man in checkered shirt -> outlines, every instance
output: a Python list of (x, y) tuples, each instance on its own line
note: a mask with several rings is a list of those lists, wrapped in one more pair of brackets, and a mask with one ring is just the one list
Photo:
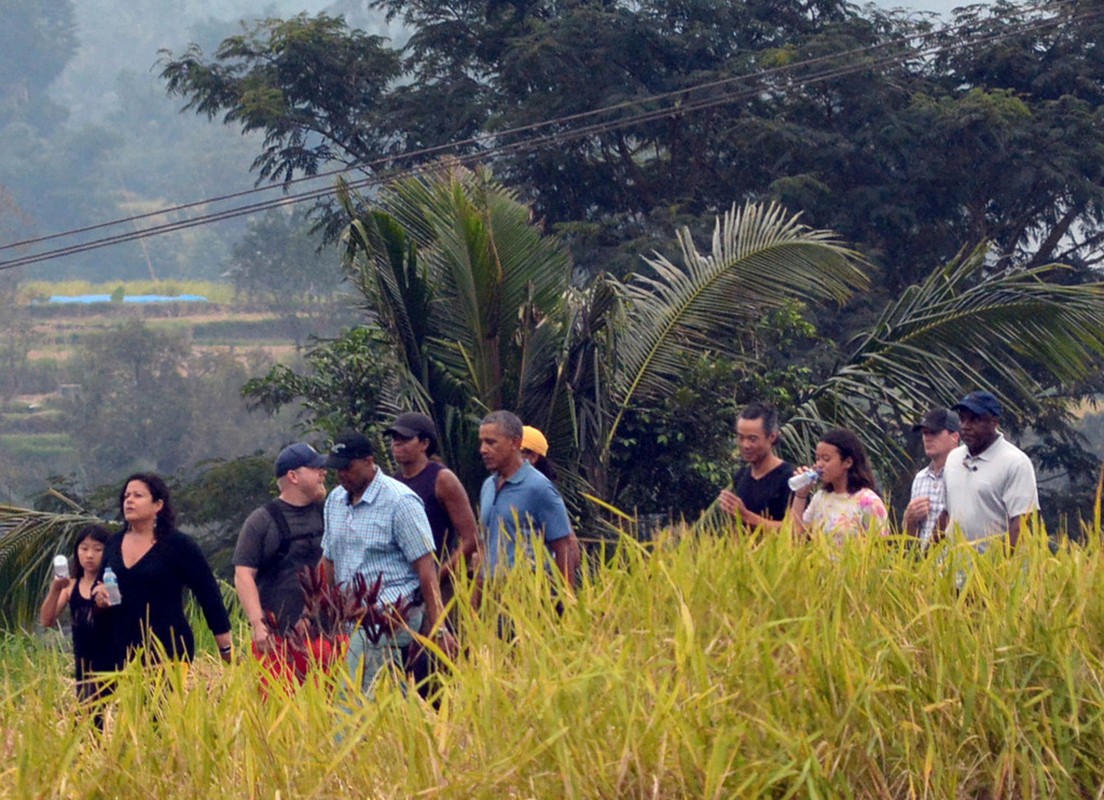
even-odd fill
[[(329, 494), (324, 507), (325, 526), (322, 541), (322, 566), (330, 582), (346, 585), (359, 573), (370, 586), (382, 577), (380, 604), (394, 603), (403, 597), (413, 604), (407, 620), (410, 630), (434, 631), (444, 652), (455, 652), (455, 643), (443, 623), (436, 554), (430, 527), (421, 498), (402, 483), (384, 474), (375, 463), (373, 445), (368, 438), (358, 432), (347, 432), (337, 437), (324, 466), (337, 471), (340, 485)], [(404, 649), (413, 640), (408, 630), (399, 630), (392, 636), (384, 635), (374, 644), (360, 627), (351, 634), (347, 661), (351, 675), (362, 669), (362, 688), (369, 696), (375, 676), (390, 663), (402, 670)]]
[(912, 485), (911, 498), (903, 516), (906, 533), (918, 537), (924, 549), (942, 536), (939, 526), (939, 519), (946, 507), (946, 486), (944, 476), (944, 469), (949, 453), (959, 445), (960, 419), (954, 411), (946, 408), (930, 410), (912, 430), (921, 432), (925, 454), (930, 460), (929, 465), (917, 472)]

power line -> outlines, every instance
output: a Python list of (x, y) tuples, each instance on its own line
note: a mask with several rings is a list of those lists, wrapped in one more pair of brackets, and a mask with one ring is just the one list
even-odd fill
[[(47, 241), (249, 195), (295, 184), (343, 175), (355, 170), (381, 169), (394, 163), (441, 154), (471, 145), (484, 145), (486, 149), (455, 157), (460, 164), (468, 164), (496, 156), (527, 151), (608, 132), (678, 114), (691, 113), (761, 95), (765, 83), (772, 78), (784, 78), (796, 70), (901, 46), (915, 40), (923, 42), (936, 37), (945, 38), (968, 25), (964, 24), (793, 63), (755, 73), (728, 77), (591, 110), (410, 152), (320, 174), (298, 178), (279, 185), (269, 185), (25, 241), (1, 246), (0, 250)], [(207, 224), (275, 208), (330, 196), (339, 190), (334, 185), (173, 222), (169, 222), (1, 262), (0, 269), (8, 269)], [(1052, 16), (981, 37), (941, 44), (844, 65), (796, 79), (774, 91), (787, 91), (832, 80), (852, 73), (889, 66), (993, 42), (1054, 26), (1064, 20)], [(593, 123), (565, 131), (561, 130), (509, 143), (500, 143), (504, 139), (613, 112), (673, 99), (676, 103), (615, 120)], [(416, 167), (346, 182), (348, 189), (359, 190), (421, 173), (425, 167)], [(739, 83), (754, 83), (758, 85), (716, 97), (694, 99), (693, 94), (711, 90), (722, 90)], [(1075, 0), (1063, 0), (1020, 9), (1026, 11), (1052, 10)], [(1074, 14), (1064, 21), (1079, 22), (1102, 16), (1104, 10)], [(500, 141), (486, 148), (488, 141)]]
[[(753, 75), (742, 74), (626, 101), (600, 108), (533, 123), (494, 133), (482, 134), (466, 139), (428, 147), (350, 167), (343, 167), (312, 175), (306, 175), (276, 184), (266, 185), (79, 228), (19, 241), (0, 246), (0, 251), (70, 236), (208, 205), (257, 193), (266, 192), (305, 182), (315, 181), (369, 168), (378, 168), (398, 161), (413, 160), (451, 151), (461, 147), (479, 145), (491, 139), (500, 139), (556, 125), (560, 125), (624, 109), (682, 96), (692, 92), (722, 87), (751, 79), (764, 79), (821, 63), (864, 54), (900, 45), (913, 39), (921, 40), (954, 34), (961, 28), (968, 27), (969, 23), (963, 23), (957, 27), (952, 26), (890, 40), (874, 45), (826, 55), (761, 71)], [(1074, 4), (1076, 0), (1046, 0), (1038, 5), (1024, 5), (1021, 10), (1027, 12), (1056, 9), (1062, 6)]]
[[(409, 161), (451, 151), (458, 148), (576, 121), (615, 111), (673, 98), (679, 98), (704, 90), (724, 87), (742, 81), (763, 80), (817, 64), (872, 52), (903, 44), (913, 39), (924, 40), (937, 36), (947, 36), (968, 25), (964, 23), (957, 27), (945, 28), (922, 34), (903, 37), (874, 45), (827, 55), (761, 71), (755, 74), (733, 76), (557, 118), (537, 122), (496, 133), (482, 134), (468, 139), (420, 149), (350, 167), (345, 167), (276, 184), (253, 188), (168, 208), (0, 246), (1, 250), (38, 243), (150, 218), (288, 186), (294, 184), (342, 175), (355, 170), (378, 169), (398, 161)], [(229, 217), (317, 198), (316, 191), (298, 195), (289, 195), (270, 201), (235, 209)], [(963, 46), (971, 46), (1056, 24), (1056, 19), (1040, 21), (1015, 29), (968, 42)], [(663, 109), (646, 116), (631, 117), (620, 121), (619, 126), (625, 126), (667, 115), (670, 111)], [(1051, 10), (1076, 0), (1056, 0), (1036, 6), (1024, 6), (1023, 11)], [(157, 234), (172, 231), (176, 225), (192, 227), (185, 223), (172, 223), (139, 230)], [(919, 56), (914, 51), (900, 57), (881, 61), (877, 65), (890, 65)], [(110, 237), (96, 241), (111, 244), (136, 238), (132, 237)], [(225, 211), (198, 218), (216, 221), (227, 218)], [(481, 157), (495, 155), (500, 146), (476, 153)], [(394, 175), (384, 179), (367, 179), (370, 185), (393, 179)], [(71, 248), (62, 248), (57, 255), (71, 254)], [(869, 62), (855, 66), (859, 70), (873, 66)], [(838, 75), (845, 75), (854, 70), (844, 68)], [(332, 194), (334, 190), (330, 186), (321, 196)], [(0, 262), (0, 267), (7, 266), (12, 262)], [(684, 112), (689, 107), (683, 106), (679, 110)]]

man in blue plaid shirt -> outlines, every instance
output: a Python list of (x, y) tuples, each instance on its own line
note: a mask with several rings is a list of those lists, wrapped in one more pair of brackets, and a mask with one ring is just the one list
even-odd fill
[(949, 453), (959, 445), (960, 435), (960, 419), (954, 411), (946, 408), (939, 408), (929, 411), (913, 429), (922, 435), (925, 454), (930, 460), (929, 465), (919, 471), (914, 478), (910, 501), (905, 511), (904, 522), (906, 533), (917, 537), (925, 549), (941, 537), (942, 532), (939, 528), (940, 516), (946, 508), (946, 486), (944, 476), (944, 469)]
[[(324, 507), (325, 527), (322, 542), (322, 566), (329, 580), (344, 585), (360, 573), (370, 586), (382, 576), (380, 604), (393, 603), (404, 597), (414, 604), (407, 621), (411, 630), (435, 630), (444, 652), (455, 652), (455, 643), (443, 624), (436, 555), (431, 531), (421, 499), (411, 489), (383, 473), (375, 463), (372, 442), (359, 432), (348, 432), (337, 437), (324, 466), (337, 470), (340, 485), (329, 494)], [(404, 649), (413, 640), (409, 630), (402, 630), (373, 644), (359, 627), (351, 636), (347, 661), (351, 675), (362, 669), (362, 689), (369, 695), (376, 674), (390, 663), (402, 670)]]

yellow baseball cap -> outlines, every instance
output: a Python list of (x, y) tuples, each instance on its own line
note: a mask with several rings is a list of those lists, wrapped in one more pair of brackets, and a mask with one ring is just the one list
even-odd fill
[(548, 443), (544, 434), (539, 430), (530, 426), (523, 426), (523, 434), (521, 444), (521, 450), (529, 450), (536, 453), (541, 456), (547, 456), (548, 450)]

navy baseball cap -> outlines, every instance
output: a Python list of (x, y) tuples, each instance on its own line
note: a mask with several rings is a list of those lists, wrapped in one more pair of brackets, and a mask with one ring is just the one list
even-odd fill
[(300, 442), (285, 447), (278, 455), (275, 462), (275, 469), (276, 477), (280, 477), (293, 470), (303, 467), (322, 468), (327, 458), (308, 444)]
[(989, 415), (996, 417), (1001, 417), (1001, 407), (999, 401), (992, 393), (985, 391), (975, 391), (968, 394), (951, 408), (956, 411), (968, 410), (977, 415)]

